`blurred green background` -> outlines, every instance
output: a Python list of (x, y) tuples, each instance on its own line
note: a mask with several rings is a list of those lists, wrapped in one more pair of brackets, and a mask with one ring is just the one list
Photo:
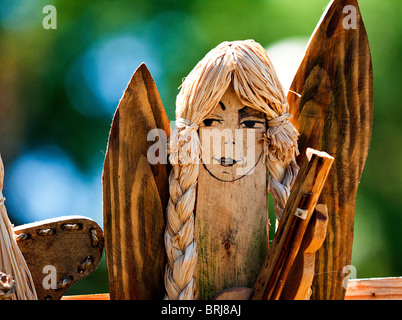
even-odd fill
[[(181, 81), (204, 55), (222, 41), (231, 40), (254, 39), (266, 48), (278, 70), (285, 87), (289, 85), (307, 42), (328, 2), (324, 0), (184, 1), (137, 1), (1, 0), (0, 5), (0, 149), (6, 169), (4, 193), (10, 220), (16, 225), (59, 216), (77, 214), (90, 217), (102, 226), (102, 198), (101, 175), (111, 120), (119, 100), (134, 70), (144, 61), (153, 75), (170, 121), (174, 119), (174, 103)], [(374, 73), (374, 126), (371, 147), (357, 196), (352, 264), (358, 278), (393, 276), (402, 276), (401, 237), (402, 215), (402, 149), (399, 144), (402, 137), (402, 110), (399, 95), (402, 89), (402, 2), (398, 0), (361, 0), (360, 5), (371, 48)], [(108, 292), (107, 274), (104, 258), (97, 270), (90, 276), (70, 288), (67, 294), (95, 293)], [(41, 23), (47, 14), (42, 12), (44, 5), (53, 4), (57, 10), (57, 30), (45, 30)]]

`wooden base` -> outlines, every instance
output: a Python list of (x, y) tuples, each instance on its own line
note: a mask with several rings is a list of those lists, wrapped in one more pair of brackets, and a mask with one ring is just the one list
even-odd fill
[[(352, 279), (348, 281), (348, 285), (346, 291), (345, 300), (402, 300), (402, 277), (387, 277), (383, 278)], [(108, 292), (103, 294), (74, 295), (72, 296), (63, 296), (61, 300), (109, 300), (110, 298)], [(251, 292), (251, 288), (247, 288), (249, 295)], [(248, 296), (246, 296), (240, 300), (247, 300)], [(226, 300), (225, 298), (220, 300)]]

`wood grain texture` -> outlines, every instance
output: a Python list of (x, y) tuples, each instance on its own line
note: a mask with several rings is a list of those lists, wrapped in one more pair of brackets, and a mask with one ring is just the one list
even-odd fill
[[(316, 258), (316, 276), (314, 281), (312, 299), (343, 299), (345, 292), (342, 284), (344, 276), (343, 268), (350, 264), (353, 238), (355, 202), (357, 190), (369, 148), (372, 130), (373, 82), (371, 56), (366, 32), (356, 0), (336, 0), (331, 3), (319, 24), (310, 42), (304, 58), (298, 70), (290, 89), (300, 95), (300, 97), (289, 91), (288, 99), (293, 117), (293, 123), (300, 133), (299, 148), (302, 156), (304, 150), (309, 147), (324, 151), (335, 157), (334, 165), (319, 201), (328, 205), (329, 222), (327, 237)], [(342, 11), (348, 4), (356, 9), (356, 28), (345, 29), (343, 23), (348, 14)], [(300, 156), (298, 163), (302, 161)]]
[(217, 181), (200, 168), (199, 182), (197, 192), (196, 221), (196, 230), (198, 250), (198, 260), (196, 273), (199, 295), (199, 299), (210, 299), (220, 291), (230, 287), (246, 286), (251, 287), (254, 283), (266, 255), (268, 245), (267, 224), (267, 202), (266, 179), (267, 173), (266, 166), (263, 164), (255, 170), (256, 179), (249, 177), (230, 183)]
[[(305, 152), (305, 156), (301, 164), (300, 169), (293, 186), (282, 217), (268, 253), (255, 283), (251, 297), (254, 300), (275, 300), (279, 299), (282, 292), (291, 268), (301, 245), (303, 238), (312, 215), (331, 168), (334, 158), (325, 153), (308, 148)], [(304, 219), (298, 217), (294, 214), (300, 209), (306, 210), (306, 215)]]
[(110, 294), (108, 293), (100, 293), (98, 294), (92, 294), (74, 295), (64, 296), (60, 299), (63, 300), (110, 300)]
[(294, 262), (280, 298), (282, 300), (308, 300), (310, 297), (311, 286), (314, 276), (315, 256), (316, 252), (322, 245), (326, 237), (328, 218), (327, 207), (322, 204), (317, 204), (317, 205), (310, 222), (308, 226), (298, 253)]
[[(13, 230), (16, 236), (17, 243), (25, 259), (31, 273), (39, 300), (49, 299), (52, 300), (58, 300), (73, 284), (89, 275), (95, 270), (99, 263), (103, 254), (104, 245), (103, 232), (96, 222), (88, 218), (80, 216), (66, 216), (23, 225), (14, 228)], [(56, 276), (56, 283), (50, 282), (50, 269), (46, 269), (46, 266), (54, 267), (54, 271)], [(49, 288), (48, 285), (56, 286), (56, 288)]]
[(357, 279), (350, 279), (348, 282), (345, 298), (347, 300), (402, 300), (402, 277), (388, 277), (386, 278), (379, 278)]
[(220, 292), (212, 299), (215, 300), (249, 300), (251, 295), (252, 289), (247, 287), (231, 287)]
[[(352, 279), (348, 280), (347, 291), (346, 289), (345, 300), (402, 300), (402, 277), (391, 277), (387, 278), (378, 278), (356, 279)], [(223, 296), (219, 300), (247, 300), (249, 297), (251, 292), (251, 288), (231, 288), (226, 290)], [(109, 294), (95, 294), (93, 295), (62, 296), (62, 300), (109, 300)]]
[(170, 132), (170, 125), (155, 84), (146, 66), (142, 64), (134, 73), (119, 103), (112, 122), (103, 171), (103, 215), (106, 255), (108, 271), (110, 299), (162, 299), (164, 292), (163, 276), (165, 256), (163, 234), (165, 225), (164, 212), (168, 198), (168, 179), (169, 169), (167, 165), (162, 163), (151, 165), (147, 162), (147, 151), (156, 141), (147, 141), (147, 136), (150, 130), (159, 128), (165, 131), (168, 139)]
[[(314, 275), (315, 252), (321, 247), (326, 235), (327, 225), (328, 219), (326, 206), (318, 203), (309, 223), (298, 253), (296, 258), (292, 266), (280, 297), (281, 300), (306, 300), (310, 299), (311, 291), (311, 286)], [(217, 300), (249, 300), (253, 289), (245, 287), (233, 287), (220, 292), (212, 299)]]
[[(214, 115), (221, 115), (222, 126), (213, 127), (217, 131), (217, 135), (212, 137), (222, 145), (219, 151), (211, 148), (208, 156), (217, 158), (226, 157), (240, 158), (240, 154), (236, 154), (236, 150), (225, 150), (228, 144), (230, 149), (242, 146), (242, 155), (245, 160), (236, 162), (233, 166), (227, 165), (223, 166), (212, 159), (208, 161), (206, 149), (209, 141), (203, 133), (211, 127), (203, 127), (199, 129), (203, 147), (202, 164), (199, 169), (195, 211), (195, 235), (197, 239), (198, 255), (196, 274), (198, 299), (210, 299), (222, 290), (232, 287), (251, 287), (254, 283), (266, 255), (268, 246), (268, 231), (267, 224), (268, 212), (267, 205), (268, 197), (267, 184), (268, 174), (267, 167), (263, 160), (263, 148), (260, 142), (265, 130), (265, 117), (262, 113), (264, 123), (260, 129), (239, 129), (241, 120), (238, 111), (245, 108), (230, 86), (220, 101), (227, 107), (214, 110)], [(242, 139), (235, 139), (236, 131), (243, 134)], [(219, 135), (226, 131), (231, 133), (223, 139)]]

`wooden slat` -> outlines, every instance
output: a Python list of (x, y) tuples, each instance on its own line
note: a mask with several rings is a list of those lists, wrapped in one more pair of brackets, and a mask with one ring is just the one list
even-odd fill
[[(402, 277), (390, 277), (388, 278), (378, 278), (356, 279), (349, 279), (345, 296), (345, 300), (402, 300)], [(219, 298), (218, 300), (248, 300), (251, 292), (251, 288), (229, 288)], [(103, 294), (76, 295), (70, 296), (63, 296), (61, 300), (109, 300), (109, 293)]]
[(108, 293), (104, 293), (102, 294), (88, 294), (78, 295), (64, 296), (60, 299), (63, 300), (110, 300), (110, 294)]
[(357, 279), (352, 279), (348, 281), (348, 284), (345, 297), (345, 300), (402, 300), (402, 277), (390, 277), (386, 278), (379, 278)]
[(328, 222), (327, 206), (322, 204), (317, 204), (316, 209), (312, 217), (303, 239), (300, 249), (294, 262), (280, 298), (282, 300), (304, 300), (310, 298), (311, 285), (314, 277), (315, 252), (321, 247), (326, 237), (327, 226)]
[[(324, 185), (334, 159), (326, 153), (318, 151), (308, 148), (293, 186), (282, 217), (275, 235), (270, 249), (258, 276), (250, 299), (259, 300), (279, 299), (291, 267), (300, 247), (306, 230)], [(298, 208), (306, 210), (306, 215), (304, 219), (294, 216)]]
[(135, 72), (127, 87), (115, 113), (110, 132), (103, 172), (103, 212), (106, 256), (108, 272), (110, 295), (111, 299), (162, 299), (164, 292), (163, 276), (165, 256), (163, 236), (165, 223), (164, 218), (164, 211), (168, 198), (168, 166), (160, 163), (150, 166), (147, 162), (147, 151), (154, 141), (147, 141), (147, 136), (150, 130), (158, 128), (163, 129), (169, 138), (170, 126), (155, 84), (146, 66), (142, 64)]
[[(334, 271), (342, 270), (346, 265), (350, 265), (353, 239), (354, 218), (356, 194), (369, 148), (372, 130), (373, 84), (371, 56), (367, 37), (357, 0), (334, 0), (320, 22), (310, 42), (304, 58), (292, 83), (288, 97), (294, 125), (300, 133), (299, 148), (301, 154), (308, 147), (324, 151), (335, 157), (335, 161), (319, 201), (328, 206), (329, 221), (327, 238), (316, 256), (316, 275), (313, 286), (313, 299), (343, 299), (345, 292), (342, 284), (344, 275)], [(343, 23), (347, 15), (343, 11), (348, 4), (356, 9), (356, 28), (345, 29)]]

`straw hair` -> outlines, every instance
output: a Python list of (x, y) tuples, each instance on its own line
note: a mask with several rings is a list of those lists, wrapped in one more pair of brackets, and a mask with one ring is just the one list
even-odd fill
[(37, 300), (37, 297), (32, 277), (25, 260), (17, 244), (12, 227), (12, 225), (8, 217), (6, 209), (4, 204), (5, 200), (2, 193), (3, 187), (4, 169), (2, 160), (0, 156), (0, 271), (12, 276), (15, 282), (15, 294), (13, 294), (12, 299), (25, 300)]
[(262, 112), (266, 115), (268, 127), (264, 140), (265, 160), (269, 173), (268, 182), (268, 191), (273, 195), (276, 217), (280, 219), (298, 170), (295, 158), (298, 154), (297, 140), (299, 134), (290, 121), (289, 108), (285, 94), (275, 72), (272, 64), (264, 48), (252, 40), (223, 42), (210, 52), (197, 64), (184, 81), (176, 100), (176, 128), (172, 134), (169, 146), (169, 160), (172, 165), (172, 170), (169, 179), (169, 187), (170, 197), (167, 208), (167, 225), (165, 233), (165, 243), (168, 260), (165, 275), (166, 299), (193, 299), (195, 286), (194, 281), (194, 273), (197, 261), (197, 247), (194, 235), (194, 210), (201, 149), (198, 133), (198, 125), (207, 118), (218, 104), (232, 82), (236, 94), (244, 105)]

